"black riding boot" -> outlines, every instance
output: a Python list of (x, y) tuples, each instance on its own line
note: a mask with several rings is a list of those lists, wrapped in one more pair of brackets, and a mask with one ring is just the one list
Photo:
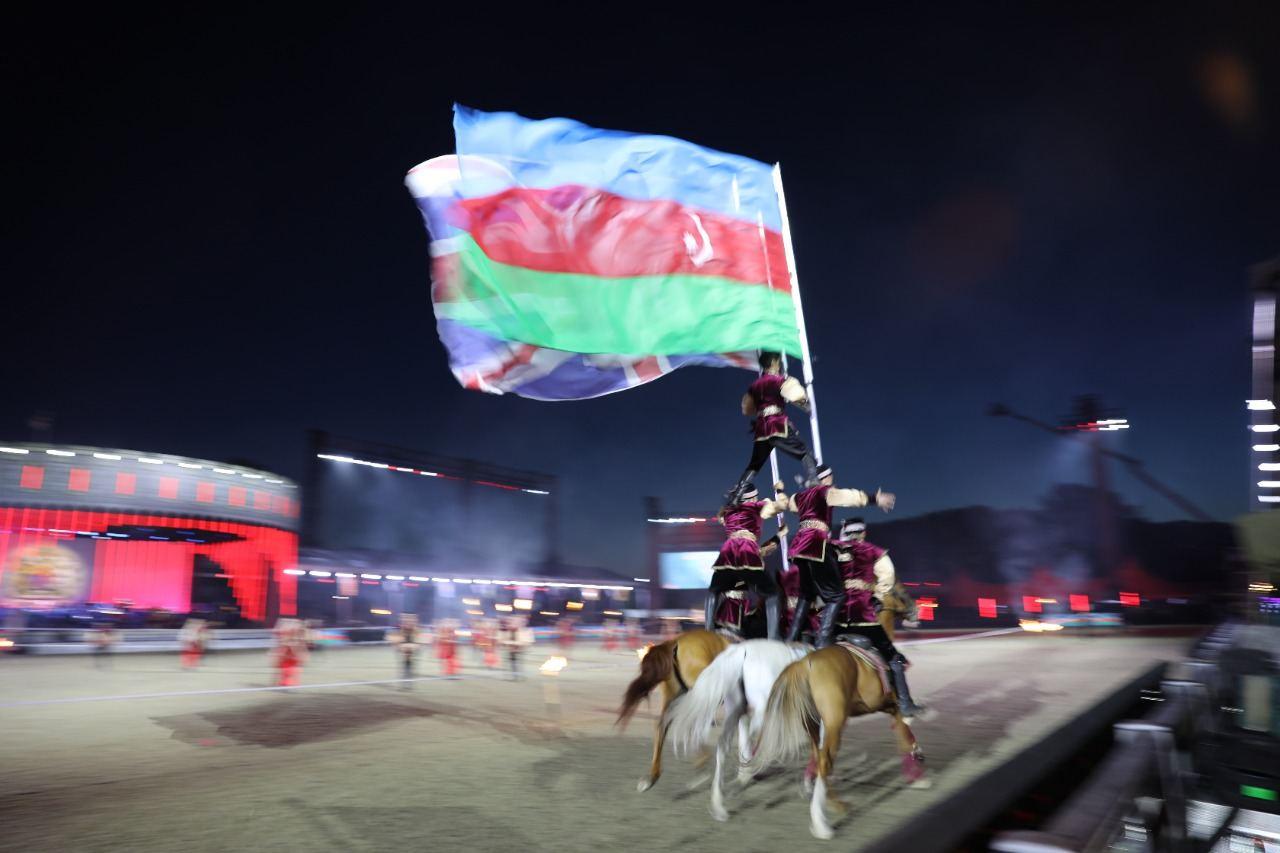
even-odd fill
[(708, 592), (706, 596), (705, 605), (705, 629), (708, 631), (715, 631), (715, 618), (720, 596), (715, 592)]
[(810, 451), (802, 457), (801, 462), (805, 475), (806, 487), (811, 487), (817, 484), (817, 466), (813, 455)]
[(741, 496), (748, 488), (752, 486), (755, 478), (758, 472), (748, 467), (742, 474), (739, 481), (735, 485), (725, 496), (725, 505), (732, 506), (740, 502)]
[(767, 629), (767, 639), (772, 640), (776, 640), (780, 639), (780, 628), (781, 602), (777, 596), (770, 596), (765, 599), (764, 603)]
[(829, 646), (833, 644), (837, 621), (842, 608), (838, 602), (828, 602), (821, 613), (820, 624), (818, 631), (818, 635), (815, 639), (815, 647), (819, 649)]
[(905, 674), (906, 659), (899, 653), (889, 662), (889, 666), (893, 681), (895, 691), (897, 695), (899, 711), (904, 718), (912, 718), (924, 712), (925, 707), (915, 703), (910, 693)]
[(792, 622), (786, 638), (787, 642), (799, 642), (801, 639), (801, 635), (808, 621), (810, 609), (810, 604), (808, 599), (802, 595), (799, 600), (792, 617)]

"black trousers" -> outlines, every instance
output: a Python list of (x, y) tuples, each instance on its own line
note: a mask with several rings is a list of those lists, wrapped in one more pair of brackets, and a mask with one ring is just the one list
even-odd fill
[(780, 591), (772, 572), (767, 568), (760, 570), (730, 569), (718, 569), (714, 571), (708, 590), (713, 593), (722, 593), (736, 588), (739, 582), (743, 583), (746, 589), (754, 591), (764, 596), (774, 596)]
[(816, 474), (816, 463), (806, 444), (800, 437), (793, 424), (788, 421), (787, 436), (777, 436), (753, 442), (752, 454), (749, 463), (740, 479), (739, 484), (750, 482), (768, 460), (770, 454), (775, 448), (793, 458), (801, 461), (805, 471), (806, 479), (813, 479)]
[(836, 557), (835, 549), (828, 543), (825, 549), (825, 558), (821, 561), (806, 559), (796, 559), (795, 563), (799, 570), (800, 594), (807, 599), (820, 598), (828, 605), (842, 603), (844, 598), (844, 588), (842, 575)]
[(898, 652), (882, 626), (878, 625), (864, 625), (838, 626), (836, 635), (858, 635), (868, 638), (887, 664), (897, 656)]

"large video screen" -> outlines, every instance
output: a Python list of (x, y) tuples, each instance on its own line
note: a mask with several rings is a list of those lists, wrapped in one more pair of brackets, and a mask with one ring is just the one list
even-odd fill
[(376, 552), (389, 564), (399, 563), (416, 571), (451, 575), (500, 576), (539, 565), (547, 559), (550, 546), (548, 522), (552, 504), (549, 496), (458, 479), (429, 476), (324, 459), (314, 521), (308, 539), (323, 548)]
[(668, 552), (660, 554), (659, 564), (663, 587), (673, 589), (691, 589), (698, 588), (705, 589), (710, 583), (714, 564), (719, 551), (689, 551), (687, 552)]

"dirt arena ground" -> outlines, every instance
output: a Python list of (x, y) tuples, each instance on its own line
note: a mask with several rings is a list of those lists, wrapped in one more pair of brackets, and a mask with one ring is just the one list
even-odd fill
[[(682, 849), (736, 853), (858, 849), (1039, 737), (1156, 660), (1179, 658), (1190, 642), (1180, 638), (1036, 636), (1017, 634), (911, 645), (914, 691), (941, 714), (916, 726), (935, 787), (926, 791), (904, 789), (887, 721), (883, 716), (850, 722), (837, 770), (837, 791), (853, 807), (831, 843), (811, 838), (797, 768), (730, 793), (731, 822), (719, 825), (707, 815), (707, 789), (686, 790), (693, 768), (668, 754), (664, 776), (651, 791), (637, 794), (636, 783), (647, 767), (653, 714), (643, 712), (624, 734), (613, 728), (614, 709), (638, 666), (633, 651), (605, 653), (596, 645), (578, 645), (566, 670), (553, 681), (535, 670), (553, 649), (539, 647), (526, 657), (527, 680), (515, 682), (479, 666), (470, 651), (460, 680), (439, 680), (434, 658), (422, 658), (423, 677), (406, 690), (397, 682), (393, 654), (387, 647), (328, 649), (314, 656), (298, 689), (274, 690), (265, 652), (212, 655), (198, 672), (180, 672), (176, 656), (120, 655), (102, 670), (89, 658), (0, 657), (0, 850), (25, 851), (517, 851), (638, 851)], [(547, 702), (552, 686), (558, 691), (558, 706)]]

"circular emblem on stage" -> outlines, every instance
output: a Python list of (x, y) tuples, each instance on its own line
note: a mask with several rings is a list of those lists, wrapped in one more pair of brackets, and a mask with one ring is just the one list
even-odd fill
[(26, 607), (51, 607), (77, 600), (82, 596), (86, 575), (82, 562), (74, 552), (51, 543), (22, 547), (11, 552), (0, 581), (0, 596), (9, 606)]

